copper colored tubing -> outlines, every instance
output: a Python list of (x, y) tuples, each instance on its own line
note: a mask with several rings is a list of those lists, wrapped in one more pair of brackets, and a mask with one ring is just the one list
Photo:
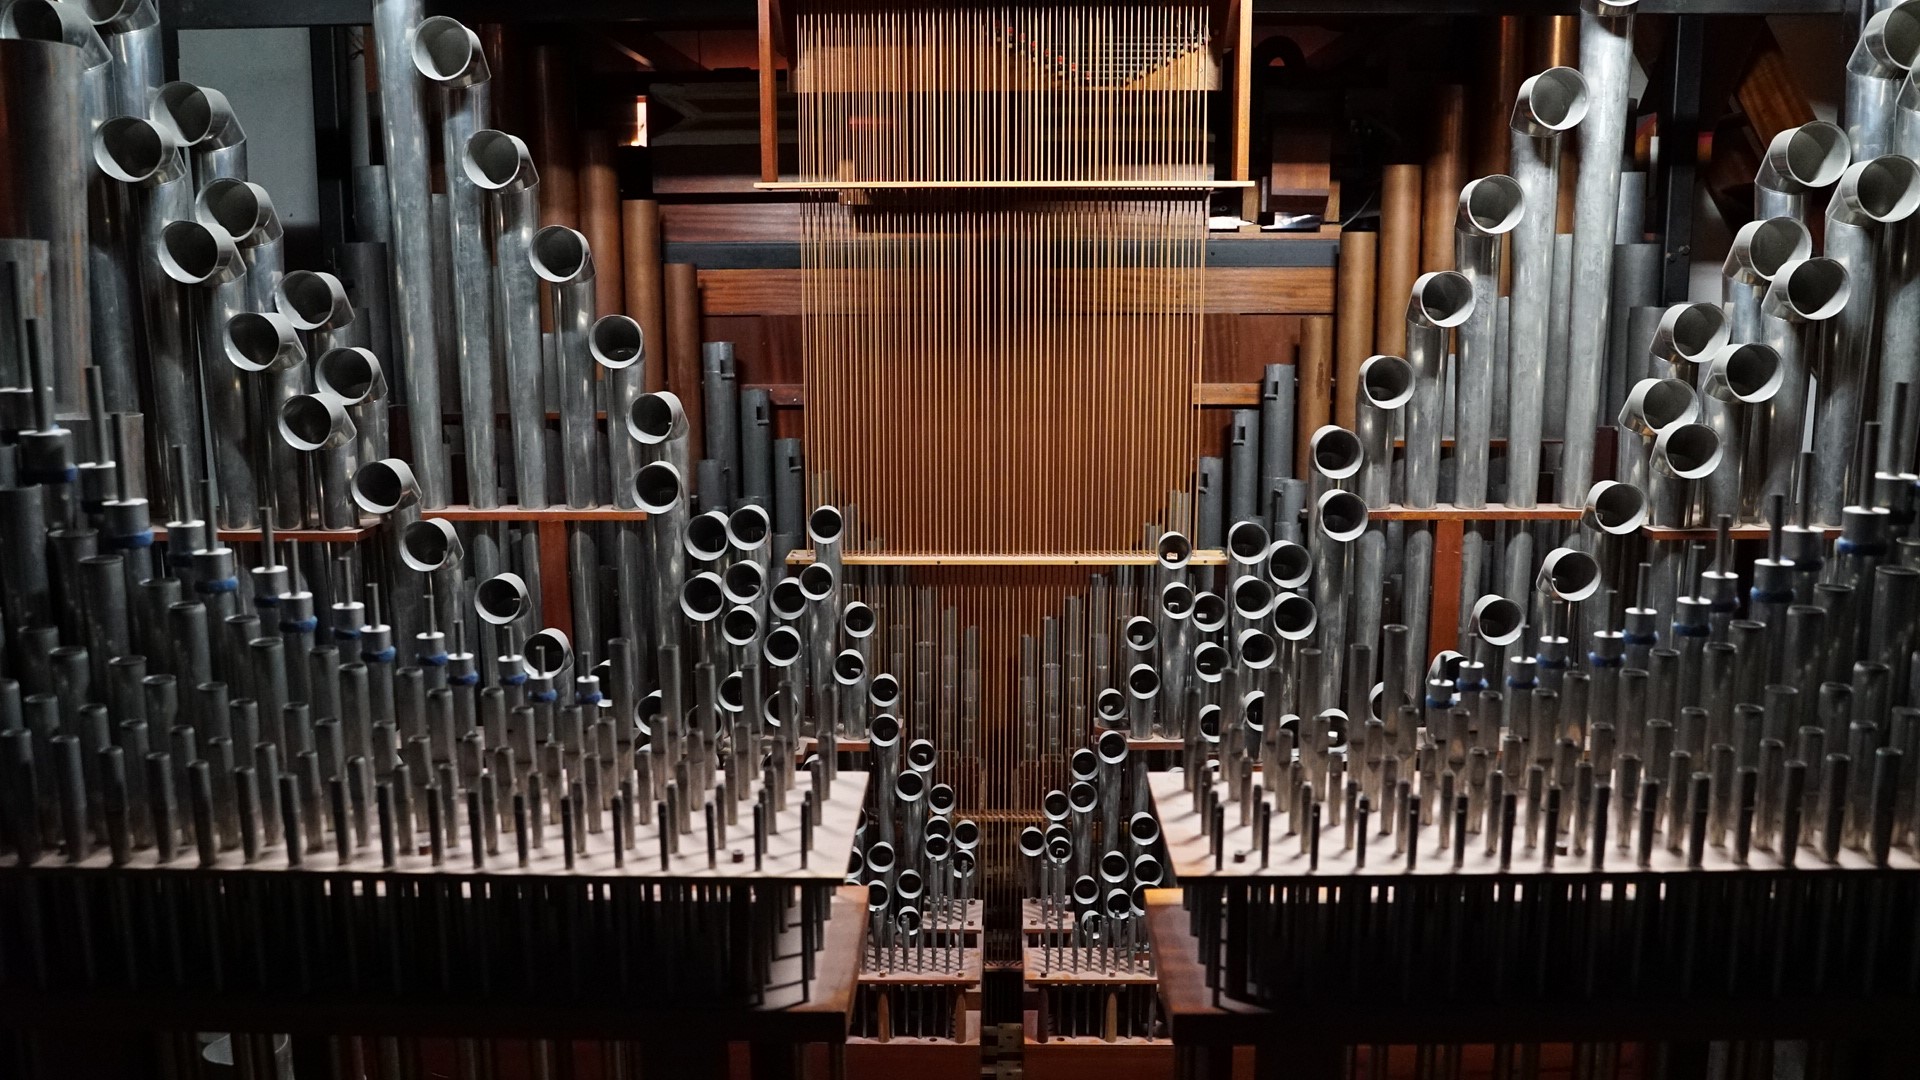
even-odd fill
[(656, 392), (666, 387), (663, 345), (667, 340), (661, 257), (662, 236), (659, 204), (653, 200), (630, 200), (622, 204), (622, 247), (624, 270), (625, 312), (640, 323), (645, 341), (657, 359), (645, 367), (643, 392)]
[(1355, 424), (1360, 367), (1372, 353), (1375, 310), (1375, 285), (1379, 233), (1350, 230), (1341, 234), (1335, 296), (1336, 339), (1335, 410), (1334, 423), (1352, 430)]
[(613, 164), (611, 135), (604, 131), (585, 131), (579, 137), (579, 189), (581, 228), (596, 256), (595, 303), (598, 314), (625, 313), (624, 260), (622, 253), (622, 220), (616, 171)]
[(536, 167), (543, 181), (540, 204), (540, 223), (543, 227), (558, 224), (577, 229), (581, 215), (574, 143), (573, 103), (568, 87), (571, 74), (568, 70), (569, 59), (564, 48), (547, 42), (534, 46), (532, 65), (532, 104), (538, 121), (534, 127), (533, 149)]
[(687, 412), (689, 446), (704, 446), (702, 409), (697, 406), (704, 400), (702, 388), (700, 309), (696, 269), (692, 264), (678, 263), (665, 265), (664, 294), (668, 322), (665, 373), (667, 388), (678, 396), (683, 406), (692, 406)]
[(1328, 316), (1309, 316), (1301, 319), (1297, 372), (1299, 410), (1296, 425), (1296, 463), (1310, 460), (1309, 444), (1313, 433), (1329, 422), (1332, 392), (1334, 319)]
[(1455, 268), (1454, 214), (1464, 177), (1464, 156), (1467, 139), (1465, 89), (1451, 84), (1435, 88), (1434, 111), (1429, 154), (1424, 172), (1420, 266), (1423, 272)]
[(1481, 63), (1482, 82), (1475, 87), (1472, 175), (1481, 176), (1508, 172), (1510, 143), (1507, 131), (1508, 120), (1521, 83), (1527, 72), (1534, 70), (1526, 62), (1526, 20), (1522, 16), (1506, 15), (1495, 18), (1492, 33), (1485, 37), (1486, 54)]
[[(1403, 356), (1406, 342), (1404, 310), (1399, 299), (1408, 295), (1420, 268), (1421, 169), (1420, 165), (1385, 165), (1382, 174), (1380, 232), (1377, 240), (1379, 261), (1376, 297), (1386, 300), (1375, 304), (1374, 352)], [(1453, 218), (1450, 209), (1444, 220), (1450, 232)], [(1304, 421), (1298, 429), (1306, 433), (1314, 429)]]

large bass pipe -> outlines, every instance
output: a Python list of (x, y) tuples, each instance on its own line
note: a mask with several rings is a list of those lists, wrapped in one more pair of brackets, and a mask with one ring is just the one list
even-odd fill
[(1521, 191), (1522, 203), (1534, 210), (1524, 215), (1512, 231), (1513, 267), (1508, 353), (1509, 442), (1507, 451), (1508, 505), (1524, 509), (1537, 505), (1537, 481), (1540, 465), (1555, 221), (1546, 208), (1557, 204), (1559, 186), (1560, 136), (1583, 122), (1588, 106), (1586, 81), (1576, 69), (1556, 66), (1526, 80), (1519, 89), (1510, 123), (1511, 172)]
[[(499, 345), (508, 386), (515, 389), (506, 395), (514, 458), (516, 501), (523, 508), (547, 508), (551, 503), (546, 484), (544, 396), (537, 389), (543, 385), (539, 280), (532, 263), (533, 241), (539, 218), (537, 195), (539, 180), (529, 149), (520, 138), (495, 130), (480, 130), (469, 136), (462, 157), (463, 172), (486, 196), (494, 253), (492, 272), (493, 306), (499, 317)], [(615, 483), (626, 483), (627, 476), (616, 476)]]
[(560, 389), (561, 442), (565, 500), (570, 509), (586, 509), (600, 504), (595, 489), (595, 366), (588, 349), (594, 309), (594, 263), (585, 235), (564, 226), (549, 226), (536, 233), (530, 253), (532, 269), (551, 289)]
[(1920, 167), (1908, 158), (1890, 155), (1856, 163), (1844, 172), (1828, 205), (1824, 254), (1845, 269), (1849, 292), (1844, 306), (1834, 321), (1829, 346), (1812, 366), (1815, 382), (1813, 447), (1816, 452), (1813, 503), (1816, 523), (1838, 524), (1849, 499), (1859, 500), (1872, 477), (1858, 475), (1857, 446), (1871, 374), (1878, 299), (1877, 278), (1885, 227), (1908, 220), (1920, 206)]
[(1730, 454), (1707, 481), (1708, 520), (1717, 520), (1721, 514), (1732, 515), (1736, 522), (1757, 521), (1764, 510), (1761, 481), (1765, 480), (1767, 447), (1763, 435), (1764, 408), (1779, 390), (1782, 380), (1780, 357), (1772, 347), (1760, 342), (1723, 345), (1708, 365), (1702, 400), (1711, 402), (1705, 418)]
[(1407, 419), (1406, 454), (1406, 502), (1415, 509), (1431, 509), (1438, 504), (1439, 474), (1444, 422), (1444, 395), (1442, 380), (1451, 330), (1466, 322), (1473, 312), (1475, 299), (1473, 282), (1464, 275), (1450, 270), (1423, 274), (1412, 287), (1406, 314), (1408, 361), (1413, 368), (1414, 388)]
[[(498, 481), (494, 443), (494, 316), (491, 291), (470, 286), (488, 278), (490, 266), (484, 227), (485, 213), (483, 190), (463, 169), (446, 168), (448, 241), (454, 285), (450, 299), (456, 338), (469, 505), (479, 509), (499, 506)], [(477, 34), (454, 18), (435, 16), (420, 23), (413, 35), (411, 57), (414, 68), (438, 88), (442, 161), (460, 162), (473, 135), (488, 126), (490, 70)], [(527, 393), (531, 388), (519, 384), (514, 392)]]
[(1493, 175), (1467, 182), (1458, 196), (1454, 246), (1456, 268), (1469, 279), (1473, 297), (1470, 313), (1458, 330), (1455, 442), (1456, 479), (1454, 503), (1474, 509), (1486, 507), (1499, 306), (1502, 239), (1515, 230), (1528, 210), (1522, 186), (1511, 176)]
[(1862, 161), (1891, 152), (1896, 102), (1903, 83), (1920, 52), (1920, 0), (1904, 0), (1873, 13), (1865, 25), (1846, 64), (1846, 81), (1843, 120), (1854, 158)]
[(1590, 91), (1588, 115), (1583, 122), (1574, 199), (1572, 287), (1569, 314), (1566, 412), (1559, 503), (1574, 506), (1592, 481), (1596, 434), (1600, 420), (1609, 331), (1616, 221), (1632, 65), (1632, 30), (1635, 1), (1583, 0), (1579, 41), (1579, 68)]
[[(394, 332), (400, 355), (400, 369), (423, 505), (433, 509), (446, 506), (451, 494), (443, 439), (442, 402), (437, 367), (439, 352), (434, 315), (439, 307), (433, 264), (430, 170), (423, 88), (411, 54), (411, 42), (424, 16), (422, 0), (372, 0), (372, 21), (379, 85), (381, 132), (388, 189), (389, 243), (393, 278)], [(514, 381), (523, 393), (540, 384), (536, 380)]]
[[(1920, 215), (1911, 215), (1891, 228), (1883, 250), (1884, 266), (1880, 268), (1881, 286), (1878, 356), (1877, 417), (1885, 421), (1893, 416), (1895, 388), (1903, 383), (1920, 388)], [(1910, 72), (1900, 91), (1891, 151), (1909, 159), (1920, 160), (1920, 84)], [(1898, 468), (1907, 468), (1913, 444), (1913, 432), (1896, 430), (1889, 424), (1881, 459), (1898, 462)]]
[(1809, 378), (1827, 341), (1829, 324), (1846, 306), (1850, 287), (1847, 272), (1841, 264), (1828, 258), (1809, 258), (1786, 264), (1776, 273), (1763, 300), (1762, 320), (1765, 342), (1774, 348), (1780, 359), (1782, 384), (1773, 397), (1767, 423), (1768, 461), (1766, 481), (1761, 496), (1791, 493), (1799, 454), (1805, 442), (1804, 418), (1806, 410)]

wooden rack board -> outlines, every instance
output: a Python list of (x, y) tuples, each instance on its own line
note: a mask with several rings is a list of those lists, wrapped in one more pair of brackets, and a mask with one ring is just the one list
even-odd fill
[(916, 180), (868, 181), (760, 181), (753, 184), (756, 190), (779, 191), (973, 190), (1116, 191), (1142, 192), (1161, 191), (1203, 191), (1228, 188), (1249, 188), (1255, 186), (1252, 180), (1209, 180), (1188, 181), (1172, 180), (986, 180), (964, 181)]
[[(1150, 551), (959, 554), (866, 552), (843, 552), (841, 560), (844, 566), (946, 566), (957, 567), (1070, 566), (1104, 567), (1125, 565), (1148, 566), (1157, 564), (1156, 554)], [(1196, 566), (1226, 565), (1227, 559), (1224, 550), (1210, 549), (1193, 551), (1189, 564)], [(807, 565), (815, 560), (812, 549), (797, 549), (788, 553), (788, 565)]]

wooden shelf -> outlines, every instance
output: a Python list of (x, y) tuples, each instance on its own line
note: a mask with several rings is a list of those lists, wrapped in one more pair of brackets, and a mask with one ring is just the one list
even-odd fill
[[(1712, 527), (1671, 528), (1650, 526), (1643, 527), (1642, 535), (1649, 540), (1663, 542), (1686, 541), (1716, 541), (1718, 532)], [(1768, 537), (1769, 527), (1764, 524), (1734, 526), (1730, 531), (1730, 538), (1736, 541), (1763, 540)], [(1840, 526), (1831, 526), (1823, 530), (1828, 539), (1836, 538), (1841, 532)]]
[(1445, 504), (1428, 509), (1418, 509), (1401, 505), (1394, 505), (1369, 511), (1369, 519), (1376, 520), (1489, 521), (1512, 520), (1579, 520), (1583, 512), (1582, 508), (1545, 504), (1530, 508), (1511, 507), (1501, 503), (1490, 503), (1485, 507), (1474, 509)]
[(1160, 180), (990, 180), (964, 181), (904, 180), (890, 181), (762, 181), (753, 183), (754, 189), (772, 191), (876, 191), (899, 190), (1023, 190), (1046, 191), (1205, 191), (1228, 188), (1248, 188), (1255, 185), (1251, 180), (1209, 180), (1192, 181)]
[(533, 509), (507, 505), (490, 509), (481, 509), (468, 506), (454, 506), (421, 510), (422, 517), (461, 521), (518, 521), (551, 522), (609, 521), (642, 521), (647, 519), (646, 511), (605, 506), (580, 509), (557, 507)]
[[(380, 529), (378, 522), (349, 529), (274, 529), (273, 534), (276, 541), (290, 541), (336, 543), (355, 543), (368, 538)], [(217, 530), (217, 537), (220, 541), (243, 543), (261, 543), (263, 532), (259, 529), (232, 529), (222, 528)], [(154, 540), (164, 542), (168, 531), (164, 528), (154, 528)]]
[[(1070, 566), (1105, 567), (1127, 565), (1148, 566), (1156, 564), (1156, 554), (1150, 551), (960, 554), (864, 552), (844, 552), (841, 561), (845, 566), (945, 566), (968, 567)], [(1195, 550), (1188, 564), (1194, 566), (1226, 565), (1227, 560), (1223, 549)], [(788, 565), (805, 565), (815, 561), (812, 549), (797, 549), (787, 554)]]

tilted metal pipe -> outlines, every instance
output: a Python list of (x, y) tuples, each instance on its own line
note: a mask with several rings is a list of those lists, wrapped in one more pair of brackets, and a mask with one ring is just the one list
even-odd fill
[(1680, 528), (1688, 526), (1689, 483), (1707, 478), (1719, 466), (1723, 452), (1717, 434), (1707, 425), (1689, 422), (1670, 425), (1660, 432), (1649, 455), (1651, 523), (1659, 527)]
[[(1858, 475), (1857, 442), (1869, 399), (1891, 405), (1893, 383), (1867, 384), (1875, 369), (1873, 353), (1879, 295), (1877, 279), (1887, 227), (1910, 219), (1920, 204), (1920, 167), (1906, 157), (1887, 155), (1850, 165), (1841, 178), (1828, 205), (1823, 254), (1845, 268), (1849, 292), (1843, 308), (1833, 322), (1833, 336), (1812, 370), (1815, 380), (1813, 447), (1817, 453), (1814, 477), (1814, 510), (1817, 523), (1838, 524), (1843, 507), (1870, 478)], [(1888, 387), (1883, 398), (1879, 385)]]
[[(442, 397), (437, 368), (439, 352), (435, 316), (444, 298), (438, 297), (433, 262), (430, 169), (424, 89), (411, 54), (412, 38), (424, 15), (422, 0), (372, 0), (372, 22), (379, 86), (381, 131), (388, 195), (394, 336), (398, 346), (401, 381), (424, 506), (435, 509), (447, 505), (451, 490), (443, 440)], [(527, 389), (538, 386), (537, 377), (512, 384)], [(528, 303), (537, 303), (537, 297), (528, 293)]]
[(1439, 471), (1445, 417), (1442, 378), (1448, 354), (1449, 331), (1469, 320), (1475, 305), (1473, 282), (1464, 275), (1453, 270), (1423, 274), (1414, 282), (1407, 308), (1407, 359), (1414, 373), (1414, 390), (1407, 418), (1405, 476), (1407, 505), (1421, 510), (1437, 506)]
[(646, 352), (643, 332), (637, 321), (626, 315), (603, 315), (593, 323), (589, 333), (589, 352), (601, 370), (607, 390), (605, 412), (610, 419), (607, 440), (609, 456), (609, 475), (613, 481), (613, 504), (621, 509), (632, 509), (631, 490), (624, 480), (637, 472), (643, 461), (639, 442), (620, 427), (631, 419), (634, 406), (641, 393)]
[(1762, 483), (1765, 479), (1767, 449), (1763, 435), (1764, 408), (1782, 386), (1781, 358), (1771, 346), (1758, 342), (1723, 346), (1708, 365), (1703, 398), (1714, 404), (1705, 411), (1707, 424), (1715, 430), (1728, 456), (1708, 480), (1707, 519), (1717, 521), (1721, 514), (1731, 514), (1737, 523), (1758, 520), (1763, 512)]
[[(470, 286), (487, 277), (490, 267), (485, 228), (486, 211), (484, 190), (461, 169), (446, 168), (448, 244), (454, 285), (451, 296), (468, 486), (468, 504), (479, 509), (499, 506), (498, 481), (494, 447), (494, 316), (491, 291)], [(490, 70), (477, 34), (454, 18), (436, 15), (421, 22), (412, 34), (411, 58), (413, 67), (438, 89), (439, 107), (437, 111), (443, 162), (459, 163), (473, 134), (488, 128)], [(531, 389), (521, 384), (513, 390), (524, 393)]]
[(679, 396), (667, 391), (642, 394), (636, 398), (626, 415), (627, 430), (630, 437), (640, 445), (643, 458), (648, 461), (663, 461), (673, 465), (684, 476), (689, 476), (692, 467), (689, 444), (689, 425)]
[(237, 249), (225, 231), (194, 221), (174, 221), (163, 228), (158, 256), (160, 267), (171, 280), (188, 288), (198, 322), (196, 340), (197, 376), (207, 403), (207, 437), (212, 446), (210, 474), (214, 482), (220, 528), (256, 528), (259, 520), (259, 505), (245, 396), (238, 370), (225, 360), (224, 333), (228, 320), (244, 311), (244, 287), (238, 282), (246, 269)]
[(1566, 414), (1558, 501), (1573, 506), (1592, 482), (1596, 433), (1601, 416), (1610, 316), (1618, 195), (1628, 122), (1628, 98), (1633, 65), (1632, 34), (1635, 3), (1582, 0), (1578, 68), (1589, 86), (1588, 113), (1582, 124), (1575, 189), (1566, 387)]
[(631, 482), (636, 506), (647, 512), (646, 531), (650, 542), (652, 575), (646, 591), (646, 599), (652, 613), (650, 636), (656, 650), (679, 643), (678, 598), (686, 573), (686, 557), (681, 539), (689, 513), (683, 474), (672, 463), (656, 461), (641, 467)]
[(1621, 434), (1619, 440), (1619, 473), (1625, 481), (1643, 489), (1648, 487), (1647, 455), (1651, 452), (1651, 443), (1662, 431), (1674, 424), (1692, 421), (1698, 414), (1698, 403), (1690, 383), (1674, 378), (1641, 380), (1631, 390), (1617, 419)]
[(1905, 0), (1872, 13), (1862, 30), (1846, 65), (1846, 82), (1843, 115), (1845, 131), (1856, 160), (1866, 160), (1891, 152), (1896, 100), (1909, 71), (1920, 54), (1920, 1)]
[(1850, 290), (1847, 272), (1840, 263), (1824, 258), (1810, 258), (1787, 263), (1775, 274), (1763, 301), (1764, 339), (1779, 355), (1782, 382), (1771, 403), (1767, 422), (1768, 466), (1762, 496), (1790, 493), (1799, 454), (1806, 441), (1805, 423), (1809, 378), (1826, 347), (1833, 321), (1846, 306)]
[(565, 497), (569, 509), (585, 509), (601, 504), (595, 488), (595, 366), (588, 347), (594, 308), (594, 263), (585, 235), (564, 226), (549, 226), (536, 233), (529, 255), (535, 273), (550, 286), (556, 343), (555, 350), (560, 390), (561, 443)]
[(219, 178), (246, 179), (248, 174), (246, 134), (226, 96), (218, 90), (183, 81), (162, 84), (153, 94), (148, 111), (151, 118), (168, 129), (178, 143), (186, 149), (192, 164), (196, 189)]
[(1671, 366), (1669, 374), (1697, 387), (1694, 367), (1707, 363), (1718, 350), (1730, 340), (1731, 328), (1725, 312), (1720, 305), (1708, 303), (1673, 304), (1663, 314), (1649, 346), (1650, 356)]
[[(1614, 481), (1597, 481), (1590, 490), (1583, 505), (1581, 521), (1582, 545), (1594, 557), (1606, 585), (1622, 595), (1631, 595), (1633, 582), (1631, 573), (1637, 553), (1633, 539), (1647, 520), (1647, 498), (1643, 489), (1633, 484)], [(1592, 610), (1582, 628), (1587, 635), (1607, 627), (1611, 612)]]
[(1516, 229), (1528, 210), (1522, 187), (1513, 177), (1497, 174), (1470, 181), (1459, 192), (1454, 237), (1455, 267), (1470, 280), (1473, 297), (1472, 310), (1458, 330), (1455, 436), (1456, 483), (1454, 503), (1467, 508), (1484, 508), (1487, 502), (1488, 472), (1495, 386), (1495, 360), (1503, 238)]
[(1404, 358), (1388, 355), (1375, 355), (1360, 364), (1355, 433), (1362, 451), (1363, 463), (1358, 488), (1369, 509), (1384, 509), (1389, 503), (1396, 414), (1408, 404), (1414, 392), (1413, 368)]
[(1768, 146), (1754, 181), (1756, 218), (1784, 217), (1806, 220), (1806, 194), (1830, 186), (1838, 181), (1849, 163), (1852, 152), (1845, 131), (1833, 124), (1822, 121), (1812, 121), (1778, 133)]
[(97, 0), (86, 5), (94, 26), (112, 57), (105, 116), (145, 117), (150, 94), (164, 82), (164, 59), (159, 18), (153, 0)]
[(357, 433), (355, 455), (358, 461), (373, 461), (387, 457), (390, 441), (388, 426), (387, 384), (381, 363), (371, 350), (360, 347), (333, 348), (317, 356), (312, 365), (316, 388), (319, 393), (338, 398), (354, 420)]
[[(506, 396), (513, 447), (516, 500), (522, 508), (546, 508), (552, 504), (547, 490), (544, 441), (545, 411), (542, 387), (542, 362), (539, 280), (532, 263), (532, 246), (539, 219), (537, 199), (539, 181), (530, 150), (520, 138), (492, 129), (473, 132), (460, 155), (463, 173), (485, 194), (489, 229), (494, 245), (491, 286), (494, 306), (499, 318), (498, 346), (509, 391)], [(630, 477), (615, 476), (612, 482), (624, 485)]]
[[(1551, 301), (1554, 215), (1540, 210), (1523, 216), (1512, 232), (1513, 267), (1508, 346), (1508, 505), (1524, 509), (1538, 505), (1535, 478), (1539, 475), (1547, 357), (1547, 332)], [(1553, 67), (1529, 78), (1519, 88), (1510, 122), (1510, 168), (1527, 207), (1543, 208), (1557, 205), (1559, 186), (1560, 136), (1583, 122), (1588, 109), (1588, 87), (1580, 72), (1570, 67)]]
[(351, 479), (357, 470), (357, 430), (343, 402), (330, 394), (300, 394), (288, 399), (280, 408), (277, 427), (280, 439), (295, 450), (314, 457), (316, 465), (312, 471), (318, 478), (319, 520), (323, 529), (343, 529), (356, 527), (360, 522), (351, 497)]
[(1748, 222), (1737, 231), (1723, 266), (1723, 293), (1729, 313), (1729, 340), (1737, 344), (1763, 340), (1762, 303), (1768, 286), (1784, 265), (1810, 257), (1812, 253), (1811, 234), (1803, 223), (1793, 217), (1775, 217)]
[(1311, 547), (1314, 555), (1313, 592), (1318, 621), (1317, 641), (1323, 652), (1319, 701), (1330, 703), (1337, 701), (1342, 685), (1341, 674), (1347, 642), (1346, 610), (1354, 542), (1367, 530), (1368, 514), (1364, 501), (1354, 493), (1336, 490), (1324, 493), (1316, 503)]
[[(1362, 443), (1353, 431), (1334, 425), (1325, 425), (1315, 431), (1309, 442), (1309, 458), (1314, 498), (1330, 490), (1357, 487), (1356, 479), (1366, 462), (1366, 455)], [(1251, 563), (1259, 562), (1269, 544), (1265, 529), (1255, 521), (1237, 522), (1229, 530), (1228, 541), (1229, 549), (1234, 547), (1234, 530), (1244, 524), (1259, 530), (1258, 552), (1248, 552), (1248, 558)]]

